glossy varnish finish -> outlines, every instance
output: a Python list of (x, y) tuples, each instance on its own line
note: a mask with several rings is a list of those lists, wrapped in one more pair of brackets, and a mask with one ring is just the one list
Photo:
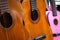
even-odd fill
[(38, 17), (38, 22), (33, 21), (35, 22), (33, 22), (30, 17), (32, 16), (30, 16), (31, 10), (30, 0), (25, 0), (22, 2), (23, 12), (23, 18), (25, 23), (25, 27), (31, 35), (33, 39), (34, 38), (35, 38), (44, 34), (46, 34), (46, 38), (43, 40), (53, 40), (52, 37), (52, 33), (50, 28), (46, 20), (45, 15), (46, 9), (45, 5), (44, 0), (36, 0), (37, 9), (38, 13), (39, 17), (38, 15), (39, 19)]
[(0, 40), (31, 40), (31, 38), (28, 32), (24, 27), (22, 23), (22, 20), (19, 13), (22, 12), (20, 10), (20, 6), (18, 6), (19, 4), (17, 0), (7, 0), (8, 2), (8, 7), (10, 10), (9, 9), (10, 13), (9, 11), (11, 18), (12, 16), (12, 25), (8, 28), (4, 28), (0, 23)]

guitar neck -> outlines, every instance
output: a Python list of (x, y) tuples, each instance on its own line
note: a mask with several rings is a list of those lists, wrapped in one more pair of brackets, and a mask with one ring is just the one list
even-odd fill
[(1, 12), (9, 12), (8, 4), (8, 0), (1, 0), (0, 3), (0, 8)]
[(37, 9), (36, 4), (36, 0), (30, 0), (30, 1), (31, 6), (30, 4), (31, 8), (32, 11)]
[(57, 12), (55, 2), (55, 0), (50, 0), (50, 1), (52, 8), (53, 16), (57, 16)]

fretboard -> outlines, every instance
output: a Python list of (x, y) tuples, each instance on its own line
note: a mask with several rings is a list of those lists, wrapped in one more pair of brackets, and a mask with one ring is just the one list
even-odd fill
[(56, 7), (55, 0), (50, 0), (51, 6), (52, 6), (52, 10), (53, 14), (52, 12), (53, 16), (57, 16), (57, 11)]
[(0, 0), (0, 8), (1, 12), (9, 12), (8, 4), (8, 0)]
[(31, 8), (32, 11), (37, 9), (36, 4), (36, 0), (30, 0), (30, 4)]

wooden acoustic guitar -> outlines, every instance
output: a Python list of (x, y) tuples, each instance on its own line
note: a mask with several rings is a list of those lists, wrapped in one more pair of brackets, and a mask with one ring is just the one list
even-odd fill
[(22, 13), (25, 24), (25, 27), (31, 35), (32, 38), (36, 40), (54, 40), (51, 38), (53, 38), (51, 30), (46, 20), (45, 14), (46, 10), (46, 8), (44, 0), (23, 0), (22, 5), (23, 13)]
[(54, 35), (54, 39), (52, 40), (60, 40), (60, 13), (57, 9), (55, 4), (55, 0), (50, 0), (51, 6), (49, 9), (50, 10), (46, 12), (48, 21), (52, 30), (52, 31)]
[[(20, 9), (20, 6), (18, 5), (19, 3), (17, 2), (17, 0), (2, 0), (0, 1), (1, 4), (0, 4), (0, 9), (1, 11), (0, 11), (0, 40), (31, 40), (30, 36), (29, 35), (28, 31), (24, 27), (22, 23), (22, 21), (21, 21), (22, 19), (20, 17), (19, 13), (21, 13), (21, 11), (20, 11), (21, 9)], [(19, 10), (18, 9), (19, 9)], [(18, 11), (19, 11), (19, 12)]]

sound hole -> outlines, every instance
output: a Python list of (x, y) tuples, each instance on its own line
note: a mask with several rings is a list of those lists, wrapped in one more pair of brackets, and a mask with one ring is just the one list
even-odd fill
[(57, 25), (58, 24), (58, 20), (56, 19), (54, 19), (54, 24)]
[(1, 25), (5, 28), (9, 28), (12, 24), (12, 18), (10, 14), (11, 13), (5, 12), (4, 12), (1, 17)]
[(33, 10), (35, 11), (31, 11), (31, 18), (34, 22), (35, 21), (38, 19), (38, 14), (37, 10)]
[(23, 21), (23, 25), (25, 25), (24, 19)]
[(22, 1), (24, 0), (20, 0), (20, 3), (24, 2)]

